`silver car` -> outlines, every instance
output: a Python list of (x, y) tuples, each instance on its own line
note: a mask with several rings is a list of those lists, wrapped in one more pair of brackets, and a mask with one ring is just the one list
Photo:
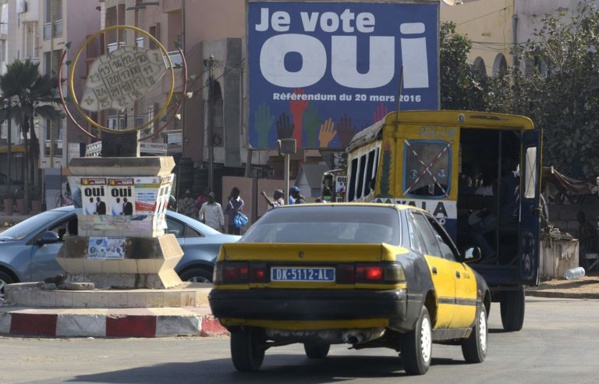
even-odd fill
[[(22, 282), (41, 281), (48, 277), (52, 277), (64, 272), (55, 259), (63, 241), (63, 236), (76, 225), (76, 211), (73, 205), (50, 210), (31, 217), (0, 233), (0, 291), (4, 284)], [(175, 235), (184, 252), (184, 256), (175, 269), (183, 281), (206, 282), (212, 281), (212, 272), (220, 246), (224, 243), (236, 242), (241, 236), (223, 234), (192, 218), (169, 210), (166, 215), (167, 232)]]

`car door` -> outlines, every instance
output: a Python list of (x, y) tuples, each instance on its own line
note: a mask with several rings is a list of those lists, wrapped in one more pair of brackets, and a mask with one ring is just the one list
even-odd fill
[(422, 243), (416, 246), (421, 248), (427, 262), (437, 297), (437, 312), (434, 328), (449, 328), (454, 317), (456, 289), (454, 266), (451, 261), (444, 259), (438, 242), (435, 234), (427, 219), (423, 213), (418, 211), (413, 211), (411, 215), (414, 227), (411, 234), (416, 243), (420, 241)]
[(48, 231), (55, 232), (61, 239), (68, 230), (69, 221), (76, 218), (75, 213), (48, 227), (44, 228), (35, 235), (28, 243), (31, 247), (29, 276), (31, 281), (42, 281), (46, 278), (55, 276), (61, 273), (65, 273), (56, 260), (56, 257), (64, 241), (53, 243), (40, 243), (39, 241), (44, 233)]
[(447, 261), (443, 265), (449, 270), (455, 284), (455, 298), (453, 316), (450, 325), (451, 328), (463, 328), (468, 327), (473, 323), (476, 313), (477, 284), (474, 272), (464, 263), (457, 262), (457, 250), (442, 226), (431, 216), (428, 219), (440, 247), (443, 259)]

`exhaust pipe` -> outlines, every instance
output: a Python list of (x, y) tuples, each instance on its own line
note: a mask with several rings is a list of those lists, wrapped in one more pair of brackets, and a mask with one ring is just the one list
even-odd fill
[(345, 343), (354, 345), (364, 343), (381, 337), (384, 333), (384, 328), (372, 328), (374, 329), (356, 330), (350, 330), (343, 332), (342, 337), (343, 342)]

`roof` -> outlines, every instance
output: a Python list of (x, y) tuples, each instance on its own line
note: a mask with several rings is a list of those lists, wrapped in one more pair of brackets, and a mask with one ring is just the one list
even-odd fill
[(409, 125), (413, 124), (420, 125), (447, 125), (458, 126), (462, 128), (480, 128), (503, 129), (517, 130), (522, 131), (535, 129), (533, 122), (525, 116), (485, 112), (458, 110), (419, 110), (417, 111), (400, 111), (399, 117), (396, 112), (391, 112), (383, 119), (362, 130), (354, 135), (347, 149), (347, 153), (353, 151), (356, 147), (360, 147), (378, 139), (381, 132), (385, 125), (393, 126), (397, 130), (397, 125), (402, 124)]

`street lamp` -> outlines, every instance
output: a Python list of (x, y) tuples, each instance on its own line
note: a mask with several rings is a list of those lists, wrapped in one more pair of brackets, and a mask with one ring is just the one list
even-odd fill
[(285, 164), (284, 167), (284, 173), (285, 195), (286, 205), (289, 201), (289, 187), (290, 155), (296, 153), (296, 140), (292, 138), (288, 138), (284, 139), (277, 140), (279, 155), (283, 155)]

